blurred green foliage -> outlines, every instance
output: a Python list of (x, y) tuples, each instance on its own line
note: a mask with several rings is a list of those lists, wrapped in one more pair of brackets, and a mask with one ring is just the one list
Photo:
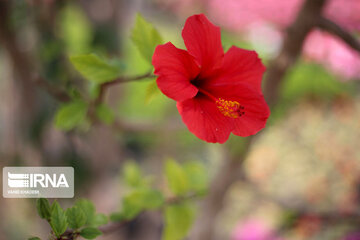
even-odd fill
[(283, 85), (281, 97), (283, 101), (293, 101), (303, 97), (310, 96), (315, 96), (322, 99), (330, 99), (343, 94), (350, 94), (355, 89), (352, 87), (353, 83), (340, 82), (339, 79), (328, 71), (321, 65), (304, 61), (300, 61), (287, 75)]
[(81, 100), (74, 100), (74, 101), (62, 105), (58, 110), (55, 117), (55, 126), (65, 131), (73, 129), (75, 127), (82, 125), (86, 120), (87, 113), (88, 107), (87, 103)]
[(136, 20), (135, 25), (132, 31), (131, 38), (134, 44), (135, 44), (139, 51), (145, 59), (147, 61), (151, 63), (153, 54), (155, 49), (158, 45), (163, 43), (162, 37), (161, 37), (159, 33), (153, 25), (145, 20), (139, 13), (136, 16)]
[(110, 81), (114, 80), (120, 76), (121, 70), (115, 65), (110, 62), (103, 59), (94, 54), (87, 54), (85, 55), (74, 55), (70, 57), (70, 59), (75, 68), (82, 74), (84, 78), (97, 84), (99, 84)]
[(192, 225), (193, 221), (195, 217), (194, 206), (191, 205), (185, 202), (185, 203), (168, 206), (165, 209), (165, 228), (163, 234), (163, 240), (179, 240), (185, 238)]
[(59, 29), (59, 34), (64, 42), (68, 54), (83, 54), (88, 53), (91, 49), (91, 43), (93, 39), (93, 30), (91, 25), (88, 19), (80, 8), (73, 4), (69, 4), (63, 8), (58, 17)]

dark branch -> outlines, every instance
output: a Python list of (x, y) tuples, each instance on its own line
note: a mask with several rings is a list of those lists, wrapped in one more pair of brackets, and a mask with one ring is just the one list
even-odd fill
[(67, 92), (51, 84), (46, 80), (41, 77), (36, 77), (38, 78), (34, 78), (33, 82), (44, 90), (50, 95), (57, 100), (61, 102), (67, 102), (71, 100), (71, 99)]
[(265, 83), (265, 88), (264, 95), (270, 107), (273, 107), (278, 100), (281, 84), (288, 69), (294, 65), (301, 53), (304, 41), (309, 32), (318, 25), (318, 20), (326, 1), (327, 0), (307, 0), (304, 4), (293, 24), (288, 29), (284, 41), (283, 46), (278, 56), (271, 62), (267, 72), (267, 77)]
[(349, 46), (360, 53), (360, 42), (350, 33), (334, 22), (326, 18), (322, 17), (320, 17), (318, 22), (317, 27), (334, 35), (340, 38), (341, 39)]
[(97, 104), (102, 102), (106, 92), (108, 88), (114, 85), (135, 81), (143, 80), (147, 78), (155, 77), (156, 76), (152, 75), (152, 72), (149, 72), (138, 76), (126, 77), (121, 77), (116, 79), (112, 81), (106, 82), (100, 85), (99, 94), (95, 102)]

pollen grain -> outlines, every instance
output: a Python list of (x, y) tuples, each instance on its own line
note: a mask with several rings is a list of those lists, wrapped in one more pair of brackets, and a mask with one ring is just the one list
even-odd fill
[(235, 101), (225, 100), (221, 98), (220, 97), (217, 101), (216, 99), (216, 105), (219, 110), (224, 116), (232, 118), (236, 118), (240, 117), (245, 114), (244, 110), (244, 106), (242, 106), (239, 102)]

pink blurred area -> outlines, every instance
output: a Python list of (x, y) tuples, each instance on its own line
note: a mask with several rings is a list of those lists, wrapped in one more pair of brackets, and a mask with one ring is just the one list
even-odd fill
[[(231, 31), (241, 33), (253, 44), (255, 48), (259, 47), (264, 52), (274, 56), (280, 48), (284, 29), (293, 21), (298, 11), (304, 0), (207, 0), (163, 0), (174, 10), (182, 14), (192, 14), (196, 11), (205, 11), (214, 22)], [(341, 80), (360, 79), (360, 57), (358, 53), (345, 45), (341, 40), (326, 33), (315, 31), (307, 37), (304, 49), (305, 58), (322, 64), (334, 73), (339, 75)], [(324, 16), (330, 19), (346, 29), (355, 33), (360, 31), (360, 0), (329, 0), (324, 12)]]
[[(242, 30), (247, 28), (247, 26), (257, 21), (261, 21), (270, 22), (282, 28), (288, 26), (294, 19), (298, 11), (304, 0), (259, 0), (255, 1), (251, 0), (209, 0), (209, 13), (215, 18), (230, 28)], [(324, 15), (334, 21), (350, 30), (360, 30), (360, 14), (358, 14), (360, 10), (360, 1), (356, 0), (330, 0), (326, 6)]]
[(278, 237), (274, 234), (273, 230), (262, 221), (258, 219), (251, 219), (244, 222), (239, 223), (236, 227), (234, 231), (232, 236), (232, 240), (285, 240), (283, 239)]
[(330, 34), (319, 31), (313, 31), (311, 35), (308, 37), (304, 47), (304, 51), (307, 58), (325, 64), (323, 65), (336, 73), (343, 76), (347, 79), (356, 78), (360, 78), (360, 55), (355, 51), (345, 44), (342, 40), (332, 36)]

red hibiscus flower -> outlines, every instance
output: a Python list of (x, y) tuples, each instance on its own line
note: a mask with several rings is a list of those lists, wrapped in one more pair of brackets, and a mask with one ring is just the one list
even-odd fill
[(157, 77), (157, 84), (160, 90), (167, 96), (177, 101), (178, 110), (189, 130), (199, 138), (208, 142), (215, 142), (224, 143), (231, 133), (244, 137), (255, 134), (264, 128), (270, 112), (261, 92), (261, 82), (265, 68), (258, 57), (255, 51), (245, 50), (232, 46), (225, 55), (221, 43), (220, 28), (212, 24), (204, 14), (190, 16), (185, 24), (182, 34), (187, 50), (178, 49), (170, 42), (156, 47), (152, 61)]

